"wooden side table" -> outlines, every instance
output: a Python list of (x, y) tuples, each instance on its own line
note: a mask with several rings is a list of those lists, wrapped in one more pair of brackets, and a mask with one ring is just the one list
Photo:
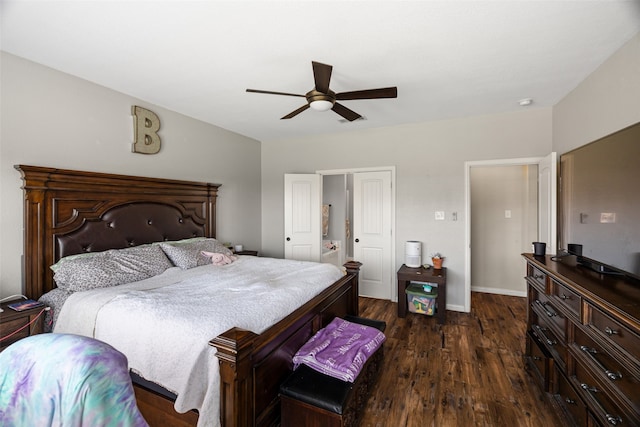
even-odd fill
[(3, 310), (0, 314), (0, 338), (4, 338), (18, 330), (21, 330), (4, 340), (0, 341), (0, 351), (20, 339), (43, 332), (44, 318), (44, 313), (40, 314), (46, 307), (37, 307), (26, 310), (20, 312), (10, 309), (8, 305), (15, 302), (19, 302), (21, 300), (12, 300), (0, 305)]
[(403, 264), (397, 273), (398, 295), (398, 317), (402, 318), (406, 317), (407, 310), (407, 303), (406, 290), (411, 281), (436, 283), (438, 286), (438, 294), (436, 298), (437, 306), (435, 318), (437, 316), (439, 324), (444, 324), (446, 319), (446, 268), (438, 269), (431, 268), (426, 269), (422, 266), (417, 268), (410, 268)]
[(235, 255), (245, 255), (254, 256), (258, 256), (258, 251), (256, 250), (244, 250), (242, 251), (234, 252)]

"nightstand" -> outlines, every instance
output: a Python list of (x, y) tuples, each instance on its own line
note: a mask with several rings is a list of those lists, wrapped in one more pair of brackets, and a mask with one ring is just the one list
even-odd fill
[(398, 307), (397, 314), (400, 319), (406, 317), (407, 311), (407, 303), (406, 290), (411, 281), (434, 283), (438, 285), (437, 306), (435, 317), (437, 318), (439, 324), (444, 324), (446, 320), (446, 268), (436, 269), (432, 267), (426, 269), (423, 267), (411, 268), (404, 265), (397, 271), (398, 297)]
[(10, 301), (0, 304), (0, 306), (3, 310), (0, 314), (0, 338), (7, 336), (18, 330), (20, 331), (0, 342), (0, 352), (9, 345), (23, 338), (43, 332), (44, 318), (44, 313), (40, 314), (46, 307), (37, 307), (18, 312), (8, 307), (9, 304), (20, 301), (20, 299)]
[(244, 251), (234, 252), (235, 255), (243, 255), (258, 256), (258, 251), (250, 250), (242, 250)]

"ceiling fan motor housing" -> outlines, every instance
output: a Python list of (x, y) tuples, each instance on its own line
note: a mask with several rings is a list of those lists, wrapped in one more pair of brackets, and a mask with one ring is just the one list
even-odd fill
[(305, 96), (311, 108), (320, 111), (326, 111), (332, 108), (336, 101), (336, 97), (334, 92), (330, 90), (326, 93), (320, 92), (314, 89), (308, 92)]

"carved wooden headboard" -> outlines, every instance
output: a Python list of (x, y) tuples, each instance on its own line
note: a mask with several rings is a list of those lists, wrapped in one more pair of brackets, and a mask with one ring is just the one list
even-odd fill
[(219, 184), (206, 183), (67, 170), (33, 166), (17, 165), (16, 169), (22, 173), (24, 196), (24, 268), (25, 294), (30, 298), (37, 298), (54, 288), (53, 273), (49, 267), (62, 257), (79, 253), (117, 249), (165, 240), (177, 240), (196, 236), (216, 237), (216, 201)]

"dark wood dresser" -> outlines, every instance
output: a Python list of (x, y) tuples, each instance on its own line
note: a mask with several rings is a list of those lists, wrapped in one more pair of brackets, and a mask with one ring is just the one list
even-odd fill
[(528, 254), (522, 254), (527, 262), (528, 322), (525, 361), (529, 371), (549, 397), (561, 416), (570, 424), (580, 426), (640, 426), (640, 284), (620, 276), (603, 275), (577, 265), (574, 255), (554, 262), (550, 256), (538, 257)]

